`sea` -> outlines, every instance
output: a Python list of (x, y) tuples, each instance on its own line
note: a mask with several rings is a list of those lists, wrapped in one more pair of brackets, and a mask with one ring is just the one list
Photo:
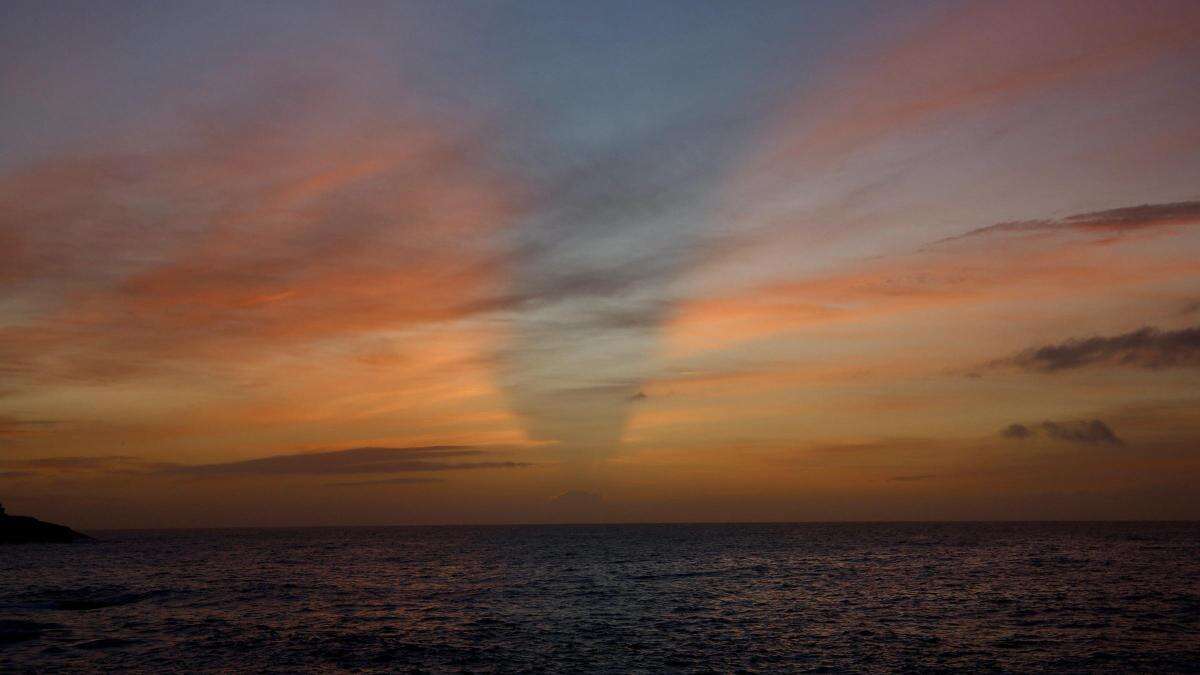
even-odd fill
[(1200, 523), (695, 524), (252, 529), (96, 532), (96, 543), (0, 547), (0, 672), (566, 672), (570, 673), (940, 671), (1200, 672)]

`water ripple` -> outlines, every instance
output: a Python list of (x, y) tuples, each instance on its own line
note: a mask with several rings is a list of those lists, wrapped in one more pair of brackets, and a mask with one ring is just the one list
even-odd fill
[(27, 546), (0, 550), (0, 672), (69, 670), (159, 672), (163, 670), (295, 672), (336, 670), (531, 671), (571, 672), (941, 670), (1195, 671), (1200, 665), (1200, 524), (756, 525), (392, 528), (111, 533), (97, 546)]

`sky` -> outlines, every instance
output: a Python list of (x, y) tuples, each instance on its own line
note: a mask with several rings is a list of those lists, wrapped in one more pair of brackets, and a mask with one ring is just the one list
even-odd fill
[(1115, 519), (1200, 519), (1200, 79), (1200, 4), (1190, 0), (955, 2), (500, 2), (14, 2), (0, 5), (0, 498), (8, 509), (85, 528), (554, 522)]

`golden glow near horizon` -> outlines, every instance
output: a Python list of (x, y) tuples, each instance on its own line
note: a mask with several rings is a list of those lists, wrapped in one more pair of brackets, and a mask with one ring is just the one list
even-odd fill
[(198, 7), (119, 7), (101, 20), (75, 9), (18, 8), (0, 30), (0, 323), (0, 497), (9, 507), (84, 526), (679, 520), (1200, 518), (1193, 485), (1200, 476), (1200, 65), (1200, 4), (1063, 1), (898, 8), (886, 2), (833, 7), (696, 5), (671, 20), (568, 6), (528, 7), (516, 14), (449, 3), (435, 8), (238, 7), (222, 17)]

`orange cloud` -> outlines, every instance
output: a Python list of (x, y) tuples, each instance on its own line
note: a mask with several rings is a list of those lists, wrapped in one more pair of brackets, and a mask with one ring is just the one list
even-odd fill
[(0, 214), (5, 312), (0, 318), (0, 373), (6, 381), (5, 408), (71, 422), (62, 429), (81, 429), (101, 418), (119, 430), (22, 436), (21, 452), (104, 452), (134, 440), (155, 456), (209, 458), (242, 445), (240, 434), (278, 452), (341, 443), (522, 443), (525, 439), (495, 388), (491, 355), (505, 337), (502, 325), (479, 318), (489, 299), (505, 295), (509, 273), (501, 240), (517, 209), (515, 185), (488, 165), (488, 147), (460, 120), (393, 109), (386, 118), (339, 108), (336, 84), (302, 81), (254, 88), (267, 97), (191, 115), (180, 129), (137, 148), (79, 151), (0, 174)]
[[(27, 314), (0, 330), (0, 346), (9, 363), (29, 363), (30, 373), (88, 377), (87, 361), (108, 361), (114, 373), (162, 358), (253, 359), (265, 349), (464, 318), (482, 297), (496, 296), (505, 282), (494, 235), (512, 216), (510, 193), (456, 130), (419, 118), (347, 131), (319, 132), (301, 122), (273, 125), (237, 124), (205, 128), (158, 152), (59, 159), (0, 178), (0, 236), (15, 243), (5, 249), (14, 294), (26, 300)], [(291, 118), (337, 114), (330, 109), (287, 111)]]
[[(860, 322), (896, 314), (975, 303), (985, 303), (1035, 296), (1043, 299), (1059, 293), (1075, 295), (1109, 291), (1117, 287), (1186, 277), (1200, 273), (1200, 265), (1193, 261), (1161, 259), (1151, 266), (1143, 255), (1113, 256), (1107, 248), (1116, 244), (1112, 239), (1079, 241), (1054, 237), (1052, 230), (1039, 239), (1027, 241), (1000, 241), (984, 238), (974, 248), (926, 249), (910, 255), (864, 261), (830, 274), (803, 279), (768, 282), (722, 295), (695, 298), (680, 305), (667, 330), (673, 354), (680, 355), (835, 322)], [(989, 234), (1007, 232), (1002, 228), (978, 231)], [(1181, 222), (1172, 218), (1167, 224)]]
[(1031, 1), (1023, 2), (971, 2), (939, 17), (900, 39), (880, 38), (878, 44), (862, 44), (863, 54), (855, 63), (832, 77), (820, 94), (807, 93), (767, 136), (781, 142), (769, 144), (773, 150), (762, 158), (767, 166), (777, 163), (820, 164), (943, 115), (1014, 102), (1059, 87), (1140, 67), (1170, 53), (1196, 52), (1195, 29), (1200, 23), (1200, 8), (1189, 2), (1128, 3), (1081, 0), (1050, 3)]

